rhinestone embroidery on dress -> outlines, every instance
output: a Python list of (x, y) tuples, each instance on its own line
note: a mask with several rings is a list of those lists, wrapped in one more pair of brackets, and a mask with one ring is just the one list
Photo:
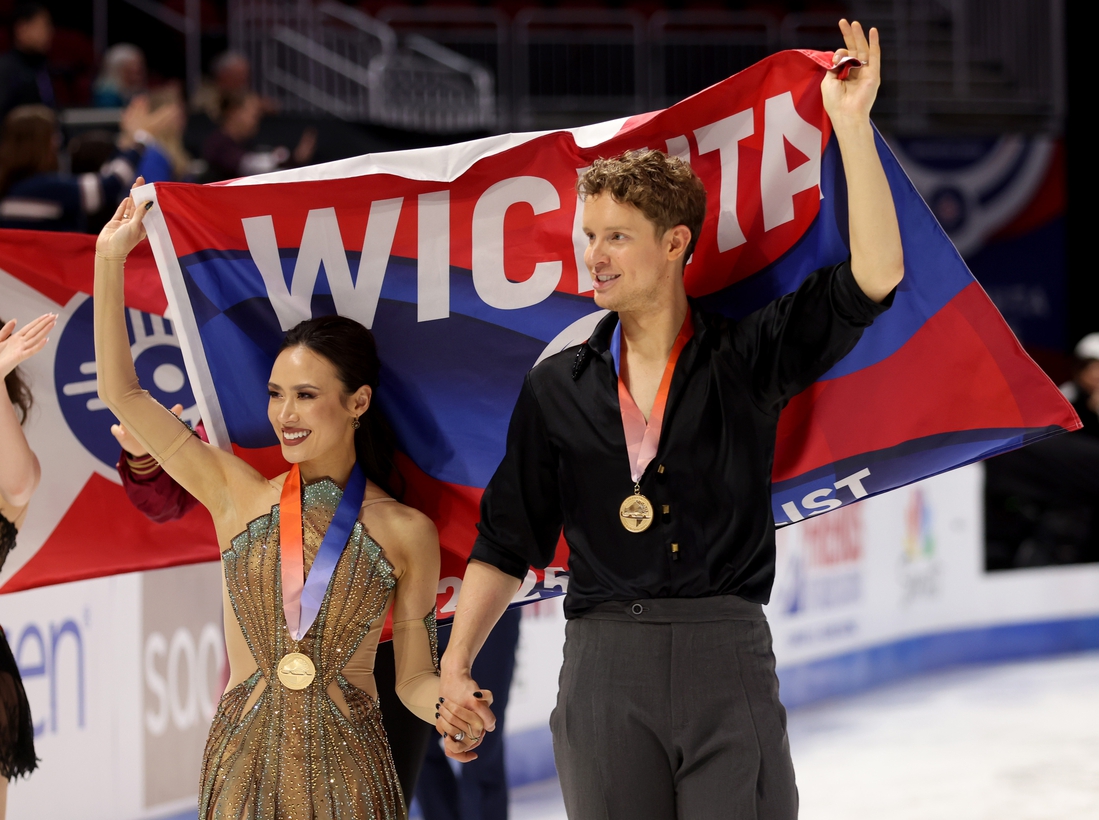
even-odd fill
[(440, 670), (440, 663), (438, 651), (438, 628), (436, 614), (436, 609), (434, 606), (432, 610), (424, 619), (424, 623), (428, 633), (433, 663), (437, 674)]
[[(224, 695), (216, 712), (204, 755), (199, 816), (221, 820), (246, 816), (262, 820), (339, 817), (354, 820), (402, 820), (407, 814), (375, 698), (345, 679), (342, 671), (386, 608), (396, 580), (381, 548), (357, 522), (338, 564), (316, 621), (301, 641), (294, 641), (287, 630), (283, 611), (279, 557), (279, 507), (275, 504), (270, 513), (253, 520), (222, 556), (231, 607), (258, 668), (253, 675)], [(307, 574), (343, 492), (328, 478), (303, 489), (304, 562)], [(290, 652), (299, 652), (310, 657), (317, 669), (317, 678), (308, 688), (294, 692), (279, 684), (274, 670), (278, 660)], [(342, 695), (347, 715), (333, 699), (330, 687)]]

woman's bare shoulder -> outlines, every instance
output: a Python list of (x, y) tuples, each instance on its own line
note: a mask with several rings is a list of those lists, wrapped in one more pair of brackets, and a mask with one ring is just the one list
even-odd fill
[(17, 507), (7, 504), (1, 496), (0, 499), (0, 516), (2, 516), (15, 526), (17, 530), (20, 529), (27, 512), (29, 505), (25, 504), (23, 506)]
[(438, 532), (433, 520), (420, 511), (393, 499), (372, 498), (368, 497), (359, 516), (367, 533), (385, 549), (390, 558), (404, 564), (419, 560), (424, 556), (438, 553)]
[(269, 479), (250, 468), (253, 474), (247, 476), (248, 480), (234, 487), (235, 502), (221, 516), (214, 516), (222, 553), (231, 548), (233, 540), (258, 519), (270, 513), (273, 506), (279, 502), (282, 488), (288, 473), (284, 473)]

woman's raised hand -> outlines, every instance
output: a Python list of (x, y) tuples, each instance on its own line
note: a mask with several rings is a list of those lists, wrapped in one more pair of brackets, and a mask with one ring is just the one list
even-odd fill
[(42, 350), (49, 340), (49, 333), (56, 326), (57, 314), (47, 313), (33, 320), (20, 329), (16, 331), (16, 320), (10, 320), (0, 328), (0, 381), (4, 378), (23, 362)]
[(881, 54), (877, 28), (871, 28), (868, 37), (859, 22), (850, 23), (844, 18), (839, 24), (846, 48), (837, 49), (834, 55), (834, 65), (847, 57), (855, 57), (861, 65), (850, 69), (844, 80), (834, 71), (827, 72), (822, 82), (821, 89), (825, 109), (837, 129), (849, 124), (862, 124), (869, 121), (869, 115), (880, 84)]
[[(146, 212), (154, 205), (152, 201), (137, 203), (131, 194), (119, 204), (112, 218), (101, 230), (96, 243), (96, 255), (107, 258), (124, 258), (147, 235), (142, 224)], [(144, 177), (138, 177), (132, 188), (144, 185)]]

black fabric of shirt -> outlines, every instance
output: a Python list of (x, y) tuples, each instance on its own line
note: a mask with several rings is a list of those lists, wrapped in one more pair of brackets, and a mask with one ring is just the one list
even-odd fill
[(504, 457), (483, 495), (479, 533), (470, 557), (522, 579), (530, 565), (543, 568), (552, 560), (562, 527), (570, 552), (565, 617), (574, 618), (603, 602), (656, 598), (692, 598), (731, 594), (759, 603), (768, 602), (775, 572), (775, 532), (771, 501), (771, 477), (778, 417), (788, 400), (817, 380), (854, 347), (866, 327), (891, 304), (892, 295), (879, 305), (862, 293), (846, 262), (813, 272), (798, 289), (737, 322), (691, 307), (695, 334), (682, 351), (673, 374), (657, 453), (640, 480), (641, 491), (654, 504), (655, 520), (646, 532), (628, 532), (619, 521), (619, 504), (634, 491), (618, 399), (616, 371), (608, 348), (618, 315), (604, 318), (587, 343), (546, 359), (528, 373), (512, 415)]

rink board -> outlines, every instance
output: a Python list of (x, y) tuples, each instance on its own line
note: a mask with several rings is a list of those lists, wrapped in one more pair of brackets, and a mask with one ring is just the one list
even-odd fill
[[(945, 666), (1099, 647), (1099, 566), (1058, 567), (987, 574), (983, 568), (980, 467), (969, 467), (868, 500), (778, 532), (778, 573), (769, 614), (785, 704), (796, 706)], [(23, 670), (35, 720), (41, 769), (10, 789), (10, 816), (86, 820), (174, 817), (195, 805), (200, 760), (208, 724), (224, 674), (218, 565), (209, 563), (60, 585), (0, 597), (0, 621)], [(559, 601), (544, 601), (525, 608), (518, 662), (507, 718), (509, 781), (516, 786), (554, 775), (548, 718), (555, 701), (564, 622)]]

